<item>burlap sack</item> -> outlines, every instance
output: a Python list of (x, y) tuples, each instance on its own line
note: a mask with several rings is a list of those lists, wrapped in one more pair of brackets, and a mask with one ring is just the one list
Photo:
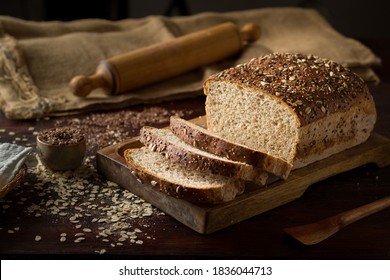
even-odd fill
[[(110, 109), (123, 107), (133, 104), (179, 98), (201, 94), (203, 81), (214, 72), (249, 60), (254, 57), (277, 51), (309, 53), (334, 60), (358, 71), (365, 80), (377, 80), (371, 66), (379, 64), (379, 59), (366, 47), (357, 41), (343, 36), (336, 31), (314, 10), (295, 8), (268, 8), (246, 11), (223, 13), (205, 13), (192, 16), (167, 18), (159, 16), (152, 16), (140, 19), (128, 19), (116, 22), (94, 19), (79, 20), (70, 22), (32, 22), (9, 17), (0, 17), (0, 106), (7, 118), (25, 119), (56, 115), (77, 113), (99, 109)], [(68, 89), (68, 84), (72, 77), (81, 74), (93, 74), (99, 61), (114, 55), (170, 39), (221, 23), (231, 21), (241, 26), (250, 21), (261, 26), (262, 36), (258, 41), (250, 45), (239, 55), (215, 65), (210, 65), (203, 68), (157, 84), (117, 96), (107, 96), (100, 90), (96, 90), (86, 98), (74, 97)]]

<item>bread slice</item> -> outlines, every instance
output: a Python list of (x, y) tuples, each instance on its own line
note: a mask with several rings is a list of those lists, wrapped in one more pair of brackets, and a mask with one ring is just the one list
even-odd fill
[(174, 135), (170, 129), (161, 129), (145, 126), (140, 131), (140, 142), (153, 151), (156, 151), (162, 154), (168, 159), (184, 166), (195, 169), (225, 176), (239, 178), (245, 180), (252, 181), (258, 184), (264, 185), (268, 177), (267, 173), (259, 171), (251, 165), (241, 162), (233, 161), (201, 150), (186, 143)]
[(124, 153), (124, 157), (130, 170), (137, 178), (137, 180), (158, 190), (173, 197), (182, 199), (196, 203), (206, 203), (215, 204), (230, 201), (240, 194), (244, 192), (244, 181), (231, 178), (193, 169), (186, 168), (182, 165), (180, 165), (168, 160), (159, 153), (153, 152), (145, 147), (128, 149)]
[(178, 117), (172, 116), (170, 119), (170, 128), (173, 133), (174, 134), (183, 141), (200, 149), (234, 161), (243, 162), (256, 167), (260, 170), (266, 171), (284, 179), (287, 178), (292, 168), (292, 164), (286, 161), (259, 151), (257, 151), (245, 146), (220, 137), (215, 133), (213, 133), (206, 129), (191, 122)]
[(311, 55), (280, 53), (273, 53), (215, 74), (204, 82), (204, 91), (207, 96), (206, 103), (207, 129), (216, 133), (222, 137), (293, 163), (293, 168), (299, 168), (359, 144), (367, 140), (374, 127), (376, 116), (375, 104), (367, 86), (361, 78), (343, 66), (333, 61)]

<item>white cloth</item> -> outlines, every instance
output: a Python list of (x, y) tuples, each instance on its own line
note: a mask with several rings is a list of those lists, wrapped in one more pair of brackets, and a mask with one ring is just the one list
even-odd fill
[(25, 147), (14, 144), (6, 143), (0, 143), (0, 188), (7, 184), (18, 172), (21, 168), (25, 161), (27, 156), (31, 152), (32, 148), (30, 147)]

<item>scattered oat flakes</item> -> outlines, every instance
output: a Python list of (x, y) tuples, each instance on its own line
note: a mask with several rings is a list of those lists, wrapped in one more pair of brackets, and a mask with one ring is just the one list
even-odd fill
[(85, 238), (84, 237), (80, 237), (74, 240), (75, 243), (79, 243), (85, 240)]
[[(95, 151), (108, 145), (120, 142), (129, 137), (129, 132), (134, 133), (142, 126), (149, 122), (168, 122), (171, 115), (183, 116), (181, 111), (169, 110), (156, 107), (140, 112), (132, 111), (113, 114), (111, 119), (104, 114), (92, 114), (88, 116), (86, 121), (74, 118), (66, 120), (67, 124), (73, 125), (77, 128), (85, 129), (90, 142), (87, 146), (89, 150), (83, 166), (75, 171), (53, 172), (42, 165), (37, 154), (35, 165), (29, 165), (28, 173), (33, 179), (24, 182), (18, 194), (20, 200), (16, 202), (24, 207), (26, 216), (35, 217), (51, 217), (53, 223), (62, 222), (72, 223), (76, 229), (83, 229), (83, 233), (88, 231), (90, 223), (99, 221), (98, 229), (92, 228), (97, 235), (104, 237), (104, 242), (108, 242), (114, 245), (131, 239), (136, 241), (142, 231), (133, 229), (140, 226), (138, 219), (142, 219), (142, 223), (146, 223), (147, 217), (156, 214), (156, 216), (164, 214), (132, 193), (119, 187), (116, 183), (103, 179), (94, 166), (95, 160)], [(30, 136), (39, 134), (33, 126), (27, 128), (29, 135), (21, 134), (14, 140), (26, 141), (25, 145), (30, 145), (28, 141), (34, 139)], [(117, 120), (129, 121), (135, 129), (131, 132), (123, 123)], [(9, 204), (1, 200), (3, 210), (9, 208)], [(61, 233), (59, 241), (66, 240), (66, 233)], [(19, 229), (9, 229), (8, 233), (14, 233)], [(112, 133), (107, 133), (107, 127), (109, 127)], [(0, 129), (0, 132), (9, 132), (5, 129)], [(12, 130), (9, 135), (17, 135)], [(60, 121), (55, 125), (61, 125)], [(31, 200), (31, 196), (37, 199)]]
[(100, 249), (102, 250), (96, 250), (95, 253), (97, 253), (101, 255), (107, 252), (106, 251), (105, 249)]

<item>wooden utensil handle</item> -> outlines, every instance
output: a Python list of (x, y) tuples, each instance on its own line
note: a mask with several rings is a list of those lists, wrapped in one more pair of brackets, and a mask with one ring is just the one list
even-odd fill
[(340, 218), (342, 222), (342, 227), (346, 226), (352, 223), (370, 215), (390, 207), (390, 196), (383, 198), (373, 202), (353, 209), (342, 213), (340, 214)]
[(88, 95), (93, 89), (100, 88), (105, 89), (108, 94), (118, 94), (156, 82), (179, 75), (204, 65), (212, 64), (239, 52), (244, 47), (246, 43), (254, 41), (258, 39), (260, 35), (260, 30), (255, 24), (247, 24), (240, 31), (234, 23), (226, 23), (206, 29), (196, 32), (171, 40), (112, 57), (99, 63), (95, 74), (88, 77), (84, 76), (77, 76), (73, 78), (70, 84), (70, 88), (75, 95), (83, 97)]

